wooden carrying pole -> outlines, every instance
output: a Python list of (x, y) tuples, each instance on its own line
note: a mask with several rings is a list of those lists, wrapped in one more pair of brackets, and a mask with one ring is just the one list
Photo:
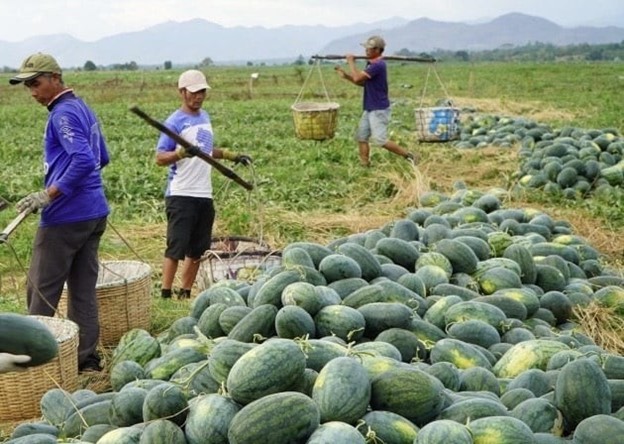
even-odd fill
[[(186, 148), (192, 147), (193, 145), (181, 136), (170, 129), (162, 123), (154, 119), (136, 106), (131, 106), (130, 111), (138, 116), (152, 126), (168, 136), (180, 145)], [(243, 179), (230, 169), (219, 162), (211, 156), (200, 151), (196, 156), (209, 164), (222, 174), (248, 190), (253, 190), (253, 185)]]
[[(436, 59), (432, 57), (419, 57), (397, 56), (382, 56), (383, 60), (396, 61), (405, 61), (427, 63), (432, 63), (436, 62)], [(346, 55), (314, 55), (310, 58), (314, 59), (327, 60), (339, 60), (346, 59)], [(357, 60), (362, 60), (367, 59), (367, 57), (358, 55), (354, 57)]]

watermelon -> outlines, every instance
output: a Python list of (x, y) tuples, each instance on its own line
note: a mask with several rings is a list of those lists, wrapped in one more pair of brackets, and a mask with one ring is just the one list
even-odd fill
[(612, 400), (611, 389), (606, 377), (598, 364), (588, 359), (578, 359), (569, 363), (562, 368), (557, 378), (554, 393), (554, 404), (562, 413), (565, 420), (565, 430), (570, 433), (578, 424), (585, 419), (595, 415), (607, 415), (611, 413), (611, 404)]
[(473, 444), (473, 440), (470, 432), (464, 425), (454, 421), (441, 419), (429, 423), (422, 427), (418, 433), (414, 442), (414, 444), (438, 444), (442, 443), (455, 444)]
[(144, 422), (155, 420), (161, 418), (166, 418), (180, 426), (184, 424), (187, 415), (188, 403), (187, 397), (179, 386), (169, 382), (165, 382), (148, 391), (145, 397), (142, 410)]
[[(444, 387), (441, 382), (432, 376), (416, 368), (410, 369), (400, 367), (391, 369), (378, 375), (372, 380), (371, 407), (375, 410), (381, 410), (393, 412), (405, 418), (420, 427), (434, 418), (442, 411), (445, 402)], [(409, 391), (404, 389), (410, 387)]]
[(322, 424), (315, 430), (306, 442), (306, 444), (325, 444), (329, 443), (336, 444), (365, 444), (366, 441), (360, 432), (354, 426), (338, 421), (330, 421)]
[(142, 433), (138, 444), (188, 444), (183, 430), (178, 425), (171, 421), (164, 419), (158, 419), (147, 424)]
[(530, 428), (523, 422), (516, 418), (508, 416), (487, 416), (489, 417), (480, 418), (470, 422), (467, 426), (473, 437), (474, 444), (504, 443), (507, 444), (534, 444), (535, 440), (534, 435)]
[(603, 414), (598, 414), (589, 417), (581, 421), (577, 426), (573, 434), (573, 440), (575, 444), (618, 444), (624, 442), (624, 421), (609, 415)]
[(498, 377), (507, 378), (513, 378), (530, 369), (538, 369), (545, 370), (550, 359), (554, 354), (563, 350), (569, 350), (568, 346), (560, 342), (542, 339), (537, 339), (518, 343), (508, 350), (499, 360), (494, 366), (493, 370)]
[(462, 399), (455, 402), (440, 412), (438, 419), (451, 420), (461, 424), (465, 424), (476, 419), (497, 416), (502, 416), (507, 415), (507, 410), (505, 406), (502, 402), (474, 396)]
[(189, 410), (186, 423), (184, 429), (188, 444), (227, 444), (227, 438), (229, 426), (233, 418), (241, 408), (241, 406), (228, 397), (217, 394), (210, 394), (206, 395), (201, 395), (192, 399), (189, 403)]
[(362, 313), (355, 308), (344, 305), (331, 305), (322, 308), (314, 317), (317, 334), (319, 337), (334, 335), (348, 342), (356, 341), (363, 337), (366, 323), (365, 319)]
[(315, 402), (307, 396), (297, 392), (285, 391), (264, 396), (244, 406), (232, 419), (228, 432), (228, 443), (233, 444), (263, 444), (271, 442), (278, 443), (294, 443), (305, 442), (320, 425), (320, 412)]
[(366, 281), (370, 281), (380, 276), (382, 272), (381, 265), (372, 253), (364, 246), (352, 242), (348, 242), (338, 247), (337, 252), (350, 258), (356, 261), (361, 271), (361, 278)]
[(152, 359), (158, 358), (161, 354), (161, 347), (157, 339), (151, 336), (150, 333), (142, 329), (132, 329), (123, 335), (113, 352), (111, 365), (124, 360), (132, 360), (143, 366)]
[(563, 416), (559, 410), (550, 402), (542, 398), (530, 398), (516, 405), (509, 414), (527, 424), (534, 433), (551, 433), (557, 436), (561, 436), (563, 432)]
[(330, 361), (322, 368), (317, 377), (312, 390), (312, 398), (319, 407), (321, 422), (334, 421), (340, 421), (348, 424), (355, 425), (358, 419), (364, 415), (369, 404), (371, 393), (371, 388), (368, 373), (359, 361), (350, 357), (339, 357)]
[(306, 364), (306, 357), (299, 345), (291, 340), (276, 338), (255, 347), (241, 356), (233, 365), (228, 375), (226, 385), (228, 393), (236, 402), (244, 405), (270, 394), (287, 390), (293, 386), (303, 375)]
[(376, 410), (366, 413), (362, 418), (358, 427), (362, 434), (373, 442), (377, 441), (387, 443), (401, 443), (412, 444), (419, 432), (419, 427), (412, 422), (398, 414), (387, 411)]
[(53, 333), (44, 323), (33, 316), (29, 316), (13, 313), (0, 313), (0, 338), (2, 338), (0, 345), (0, 352), (18, 355), (28, 355), (31, 359), (27, 362), (19, 365), (26, 367), (37, 366), (49, 362), (58, 355), (59, 348), (57, 340)]

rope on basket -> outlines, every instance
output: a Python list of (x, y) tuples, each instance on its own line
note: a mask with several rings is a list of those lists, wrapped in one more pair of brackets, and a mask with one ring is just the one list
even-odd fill
[(428, 68), (426, 77), (422, 92), (420, 99), (420, 104), (418, 105), (422, 108), (423, 107), (424, 99), (426, 95), (427, 88), (431, 72), (433, 71), (438, 82), (446, 98), (450, 99), (448, 92), (437, 71), (435, 68), (435, 64), (431, 64)]
[[(258, 182), (257, 177), (253, 163), (247, 166), (251, 171), (251, 182), (253, 185), (253, 189), (248, 191), (247, 200), (247, 204), (248, 210), (251, 214), (253, 205), (252, 196), (253, 192), (258, 190)], [(263, 238), (264, 232), (263, 233), (264, 219), (264, 209), (261, 199), (256, 199), (256, 201), (259, 223), (259, 243), (264, 244)], [(229, 187), (231, 181), (224, 181), (223, 185), (214, 193), (217, 194), (225, 193)]]
[[(28, 272), (25, 266), (20, 259), (15, 249), (12, 244), (11, 245), (10, 239), (5, 239), (2, 243), (8, 246), (14, 257), (16, 261), (18, 266), (22, 272), (26, 277), (28, 283), (30, 280), (28, 276)], [(42, 295), (38, 288), (35, 288), (35, 292), (36, 290), (42, 298), (43, 299)], [(44, 299), (47, 304), (51, 306), (52, 305), (48, 303), (48, 301)]]
[[(5, 239), (2, 243), (8, 246), (14, 257), (19, 267), (26, 277), (27, 283), (31, 285), (33, 289), (44, 302), (52, 309), (56, 312), (56, 310), (52, 304), (45, 298), (39, 288), (33, 284), (29, 276), (28, 271), (25, 266), (20, 259), (15, 249), (11, 243), (9, 239)], [(67, 318), (59, 313), (59, 319), (65, 319)]]
[(111, 228), (117, 235), (128, 248), (139, 260), (140, 261), (146, 263), (138, 253), (122, 235), (110, 221), (107, 221), (107, 225), (111, 227)]
[(321, 83), (322, 88), (327, 102), (330, 102), (329, 94), (322, 74), (322, 70), (320, 68), (320, 59), (316, 59), (315, 63), (314, 63), (309, 71), (307, 76), (302, 86), (294, 103), (293, 104), (299, 103), (302, 97), (308, 83), (315, 68), (318, 72)]
[[(236, 275), (235, 270), (232, 269), (232, 262), (244, 256), (257, 256), (262, 258), (256, 266), (258, 268), (263, 265), (271, 258), (275, 256), (279, 256), (279, 252), (276, 250), (261, 251), (255, 250), (244, 250), (233, 252), (235, 254), (227, 258), (230, 262), (228, 264), (224, 259), (227, 254), (232, 252), (221, 252), (226, 254), (220, 254), (214, 250), (208, 250), (200, 260), (201, 261), (213, 259), (217, 259), (226, 271), (225, 273), (228, 279), (236, 279)], [(231, 237), (227, 239), (231, 240), (236, 240), (236, 236)], [(214, 272), (211, 266), (211, 274), (214, 279)], [(255, 241), (250, 238), (247, 239), (250, 241)], [(265, 245), (258, 243), (261, 247)]]

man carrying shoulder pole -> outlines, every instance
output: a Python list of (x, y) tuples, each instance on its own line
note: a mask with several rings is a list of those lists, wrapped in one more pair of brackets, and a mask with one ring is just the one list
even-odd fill
[(349, 73), (339, 66), (335, 68), (340, 77), (356, 85), (363, 87), (363, 112), (355, 136), (358, 144), (360, 163), (367, 168), (370, 164), (370, 141), (377, 145), (414, 163), (416, 160), (416, 156), (388, 138), (388, 125), (390, 121), (391, 111), (388, 93), (387, 66), (382, 56), (385, 48), (385, 40), (379, 36), (372, 36), (362, 43), (366, 51), (367, 64), (365, 70), (359, 70), (355, 63), (356, 56), (352, 54), (347, 54), (346, 58), (349, 68)]

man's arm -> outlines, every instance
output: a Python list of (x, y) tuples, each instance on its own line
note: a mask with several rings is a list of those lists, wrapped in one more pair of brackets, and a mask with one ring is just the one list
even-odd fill
[(346, 57), (350, 72), (348, 73), (343, 70), (342, 67), (338, 66), (337, 65), (335, 69), (341, 77), (358, 86), (363, 86), (365, 82), (370, 78), (364, 71), (358, 69), (355, 63), (355, 56), (349, 53)]

